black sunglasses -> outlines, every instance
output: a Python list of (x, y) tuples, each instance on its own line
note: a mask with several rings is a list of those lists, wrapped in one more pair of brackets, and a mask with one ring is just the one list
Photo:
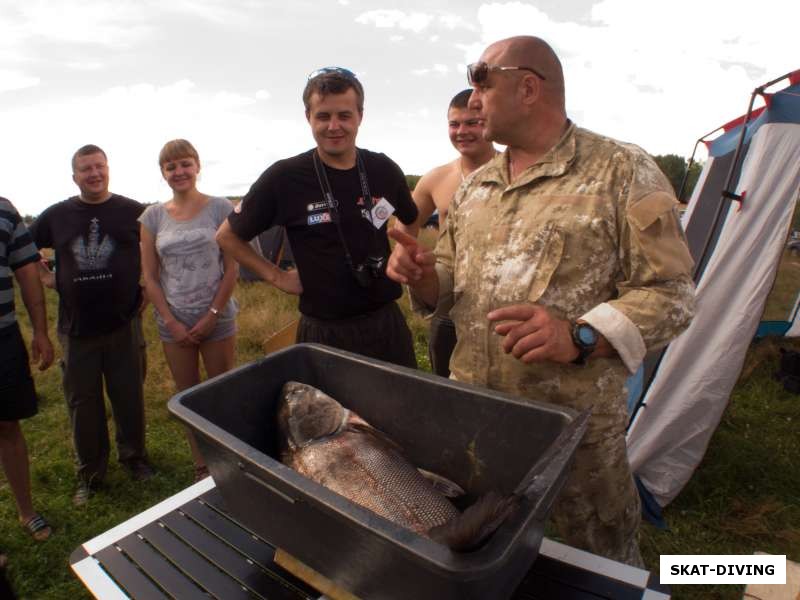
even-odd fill
[(330, 74), (337, 74), (352, 79), (357, 80), (356, 75), (351, 71), (345, 68), (339, 67), (331, 66), (329, 67), (325, 67), (312, 71), (308, 76), (308, 80), (310, 80), (323, 75)]
[(504, 71), (523, 70), (531, 72), (544, 81), (546, 78), (538, 71), (532, 67), (524, 66), (509, 66), (491, 65), (485, 62), (476, 62), (467, 66), (467, 71), (468, 81), (471, 86), (481, 85), (485, 83), (488, 77), (490, 71)]

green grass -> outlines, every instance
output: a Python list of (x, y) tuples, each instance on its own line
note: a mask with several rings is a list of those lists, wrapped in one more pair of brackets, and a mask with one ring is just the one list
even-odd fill
[[(658, 571), (659, 554), (749, 554), (755, 551), (786, 554), (791, 559), (800, 561), (800, 445), (797, 432), (800, 419), (800, 397), (789, 394), (771, 378), (778, 361), (777, 344), (767, 341), (754, 347), (719, 428), (712, 439), (707, 456), (686, 489), (665, 512), (670, 529), (662, 532), (645, 525), (642, 531), (642, 549), (648, 568)], [(35, 505), (54, 524), (54, 536), (45, 543), (35, 543), (18, 528), (14, 505), (4, 479), (0, 479), (0, 546), (10, 555), (9, 576), (20, 597), (35, 599), (79, 599), (88, 595), (69, 568), (67, 559), (76, 546), (187, 486), (192, 480), (191, 462), (181, 427), (167, 413), (166, 402), (173, 392), (171, 379), (165, 364), (150, 310), (145, 321), (148, 344), (148, 375), (145, 387), (148, 449), (158, 475), (144, 484), (133, 484), (112, 458), (106, 491), (94, 497), (86, 507), (76, 509), (71, 503), (74, 481), (70, 435), (57, 366), (35, 376), (41, 402), (39, 415), (22, 423), (31, 454)], [(235, 294), (241, 305), (237, 363), (245, 363), (263, 354), (264, 340), (296, 316), (296, 301), (262, 284), (240, 284)], [(741, 586), (674, 586), (675, 599), (741, 599)], [(426, 345), (427, 322), (415, 315), (409, 315), (420, 367), (429, 368)], [(49, 316), (56, 315), (54, 293), (48, 292)], [(29, 325), (19, 309), (24, 333), (29, 340)], [(432, 244), (435, 233), (425, 232), (425, 239)], [(405, 298), (402, 309), (409, 314)]]
[(787, 320), (794, 305), (798, 292), (798, 281), (800, 277), (800, 256), (785, 249), (782, 255), (779, 265), (775, 283), (771, 291), (770, 297), (763, 316), (763, 320)]

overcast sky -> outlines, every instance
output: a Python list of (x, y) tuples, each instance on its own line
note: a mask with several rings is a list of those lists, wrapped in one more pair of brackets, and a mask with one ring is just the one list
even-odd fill
[(585, 0), (554, 0), (486, 4), (465, 0), (408, 0), (398, 4), (347, 0), (170, 0), (1, 0), (0, 5), (0, 195), (10, 198), (23, 214), (38, 214), (43, 208), (76, 192), (68, 161), (76, 147), (96, 143), (108, 152), (112, 190), (144, 202), (163, 201), (171, 195), (158, 170), (157, 155), (164, 141), (185, 136), (197, 146), (203, 165), (200, 189), (209, 194), (241, 195), (270, 163), (313, 146), (300, 97), (308, 73), (321, 66), (343, 65), (358, 73), (366, 89), (365, 114), (358, 140), (359, 146), (387, 153), (408, 173), (418, 174), (455, 157), (446, 135), (446, 107), (453, 94), (466, 87), (465, 64), (475, 61), (488, 43), (514, 34), (534, 34), (551, 42), (565, 65), (568, 115), (581, 126), (643, 146), (649, 153), (688, 155), (696, 138), (746, 110), (750, 92), (757, 86), (800, 66), (796, 29), (800, 16), (800, 2)]

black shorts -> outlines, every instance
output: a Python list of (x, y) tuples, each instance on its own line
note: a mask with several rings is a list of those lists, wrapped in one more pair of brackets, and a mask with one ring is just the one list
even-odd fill
[(412, 336), (404, 317), (396, 302), (392, 301), (375, 311), (363, 315), (337, 320), (321, 320), (301, 314), (296, 339), (297, 343), (309, 342), (318, 343), (384, 361), (411, 368), (417, 368)]
[(15, 421), (33, 416), (37, 413), (37, 400), (28, 360), (28, 354), (17, 323), (13, 325), (0, 329), (0, 421)]

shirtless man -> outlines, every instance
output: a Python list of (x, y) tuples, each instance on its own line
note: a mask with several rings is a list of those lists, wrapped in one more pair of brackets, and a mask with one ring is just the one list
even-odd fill
[(427, 221), (434, 211), (438, 210), (439, 224), (440, 230), (444, 227), (449, 204), (458, 187), (467, 176), (494, 156), (496, 151), (491, 143), (483, 138), (483, 124), (477, 112), (466, 107), (473, 90), (467, 89), (458, 93), (450, 102), (447, 115), (448, 123), (449, 139), (461, 156), (457, 159), (434, 168), (419, 180), (412, 194), (414, 201), (418, 208), (418, 219), (411, 225), (404, 225), (398, 222), (399, 229), (416, 237), (421, 226)]
[[(476, 111), (467, 107), (472, 90), (467, 89), (460, 92), (451, 100), (448, 110), (448, 127), (450, 141), (459, 153), (459, 158), (431, 170), (420, 179), (412, 193), (413, 199), (418, 209), (418, 218), (412, 225), (404, 225), (398, 221), (397, 228), (416, 237), (421, 226), (427, 221), (434, 211), (438, 209), (439, 228), (443, 231), (450, 202), (457, 189), (467, 176), (493, 157), (496, 151), (491, 143), (483, 138), (483, 124)], [(429, 340), (429, 355), (433, 371), (437, 374), (445, 377), (449, 377), (449, 360), (456, 342), (455, 327), (447, 315), (433, 315)]]

